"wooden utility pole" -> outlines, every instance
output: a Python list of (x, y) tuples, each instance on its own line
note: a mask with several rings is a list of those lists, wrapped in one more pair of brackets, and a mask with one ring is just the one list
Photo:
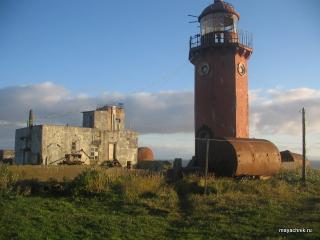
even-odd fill
[(302, 153), (303, 157), (302, 168), (302, 181), (305, 182), (306, 180), (306, 132), (305, 115), (305, 108), (303, 108), (302, 111)]
[(208, 169), (209, 153), (209, 148), (210, 144), (209, 143), (209, 139), (206, 139), (206, 157), (205, 172), (205, 183), (204, 194), (207, 194), (207, 183), (208, 173)]

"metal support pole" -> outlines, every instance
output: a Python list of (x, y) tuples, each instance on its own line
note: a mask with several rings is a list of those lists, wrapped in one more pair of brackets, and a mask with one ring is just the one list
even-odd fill
[(204, 194), (207, 194), (207, 183), (208, 173), (208, 169), (209, 153), (209, 139), (206, 139), (206, 157), (205, 172), (205, 183)]
[(305, 115), (305, 108), (303, 108), (302, 111), (302, 153), (303, 157), (302, 168), (302, 181), (305, 182), (306, 180), (306, 132)]

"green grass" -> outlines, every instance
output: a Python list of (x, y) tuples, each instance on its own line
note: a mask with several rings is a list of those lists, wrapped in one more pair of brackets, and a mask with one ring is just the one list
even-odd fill
[[(101, 169), (86, 170), (71, 182), (61, 182), (51, 181), (43, 183), (36, 181), (19, 181), (19, 176), (14, 176), (3, 166), (0, 171), (0, 239), (320, 239), (320, 172), (316, 170), (308, 170), (308, 181), (305, 185), (300, 182), (298, 172), (283, 172), (271, 179), (263, 181), (255, 180), (216, 179), (210, 178), (208, 184), (208, 195), (203, 195), (204, 187), (204, 179), (195, 175), (187, 176), (179, 181), (168, 183), (163, 175), (139, 171), (105, 171)], [(313, 228), (313, 233), (298, 233), (292, 234), (278, 233), (279, 228)]]

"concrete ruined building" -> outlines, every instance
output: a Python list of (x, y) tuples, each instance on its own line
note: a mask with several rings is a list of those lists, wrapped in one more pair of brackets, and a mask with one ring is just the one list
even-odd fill
[(138, 134), (125, 128), (125, 112), (123, 106), (104, 106), (95, 110), (83, 112), (83, 122), (82, 127), (50, 125), (35, 125), (32, 110), (29, 115), (28, 127), (16, 130), (15, 143), (15, 149), (16, 155), (14, 163), (19, 164), (48, 165), (67, 164), (75, 164), (98, 165), (115, 161), (124, 167), (128, 165), (132, 166), (137, 164), (138, 142)]
[(251, 35), (238, 29), (239, 14), (232, 5), (221, 0), (215, 0), (214, 3), (205, 8), (198, 18), (200, 25), (200, 33), (190, 38), (190, 46), (189, 59), (195, 68), (195, 158), (190, 165), (203, 169), (207, 167), (206, 159), (208, 155), (208, 169), (217, 175), (224, 176), (258, 175), (273, 175), (280, 169), (281, 159), (279, 151), (273, 143), (265, 140), (249, 139), (249, 115), (248, 92), (248, 60), (253, 52)]

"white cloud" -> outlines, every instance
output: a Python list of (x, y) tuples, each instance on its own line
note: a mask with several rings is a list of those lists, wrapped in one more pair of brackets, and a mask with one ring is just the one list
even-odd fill
[(101, 105), (110, 104), (124, 103), (126, 110), (127, 127), (142, 133), (169, 133), (190, 132), (193, 128), (193, 92), (175, 92), (145, 93), (147, 92), (129, 94), (113, 93), (104, 92), (99, 96), (93, 98), (82, 93), (71, 95), (67, 89), (49, 82), (39, 84), (10, 87), (0, 89), (0, 100), (1, 104), (0, 119), (0, 148), (5, 147), (13, 147), (14, 143), (14, 139), (15, 129), (25, 126), (28, 118), (29, 109), (34, 109), (35, 120), (36, 124), (48, 123), (57, 124), (82, 125), (81, 112), (87, 110), (91, 110)]
[(273, 100), (275, 98), (277, 103), (285, 103), (301, 101), (307, 100), (311, 100), (316, 98), (319, 99), (320, 97), (320, 91), (315, 89), (305, 88), (299, 88), (297, 89), (284, 90), (282, 89), (270, 89), (266, 91), (270, 96)]
[[(276, 134), (286, 134), (294, 136), (298, 135), (301, 131), (301, 115), (300, 111), (304, 106), (307, 112), (306, 117), (308, 131), (315, 133), (320, 133), (320, 110), (319, 106), (320, 102), (320, 90), (316, 89), (302, 88), (297, 89), (292, 89), (288, 90), (278, 89), (270, 89), (263, 92), (265, 93), (260, 92), (257, 97), (254, 95), (251, 100), (251, 132), (253, 135)], [(255, 99), (259, 98), (259, 100)]]
[(167, 160), (172, 160), (175, 158), (191, 159), (194, 154), (194, 133), (177, 133), (175, 134), (144, 134), (139, 137), (139, 146), (145, 146), (150, 147), (153, 151), (156, 159)]
[[(4, 88), (0, 89), (0, 100), (1, 104), (0, 119), (0, 148), (14, 147), (14, 130), (26, 124), (29, 109), (33, 108), (37, 124), (45, 123), (79, 125), (81, 124), (81, 111), (93, 109), (104, 104), (111, 104), (124, 103), (126, 110), (127, 127), (137, 131), (143, 135), (148, 134), (158, 134), (159, 138), (163, 139), (160, 143), (156, 138), (150, 139), (150, 143), (162, 157), (166, 157), (176, 152), (190, 156), (193, 151), (192, 139), (193, 135), (194, 113), (193, 101), (194, 97), (193, 92), (181, 91), (172, 91), (153, 93), (144, 92), (128, 94), (104, 92), (99, 96), (94, 97), (81, 93), (73, 95), (65, 88), (50, 82), (39, 84)], [(280, 145), (288, 148), (291, 144), (283, 144), (291, 138), (298, 139), (301, 133), (301, 115), (298, 111), (304, 106), (307, 110), (307, 131), (312, 134), (309, 140), (310, 144), (319, 143), (316, 136), (320, 134), (320, 89), (301, 88), (285, 90), (278, 88), (265, 90), (259, 89), (250, 91), (250, 128), (251, 136), (271, 139)], [(189, 142), (177, 141), (177, 134), (182, 135), (189, 132)], [(310, 155), (320, 155), (316, 150), (311, 149)], [(298, 141), (292, 148), (298, 149)], [(166, 140), (159, 135), (167, 134)], [(149, 145), (144, 140), (143, 145)]]
[(0, 120), (0, 127), (3, 126), (18, 126), (22, 127), (26, 125), (25, 124), (24, 122), (13, 122), (15, 121), (11, 122), (13, 121)]
[(133, 125), (140, 133), (166, 133), (189, 132), (193, 129), (193, 92), (161, 92), (159, 93), (139, 93), (127, 96), (124, 101), (126, 107), (128, 123)]

